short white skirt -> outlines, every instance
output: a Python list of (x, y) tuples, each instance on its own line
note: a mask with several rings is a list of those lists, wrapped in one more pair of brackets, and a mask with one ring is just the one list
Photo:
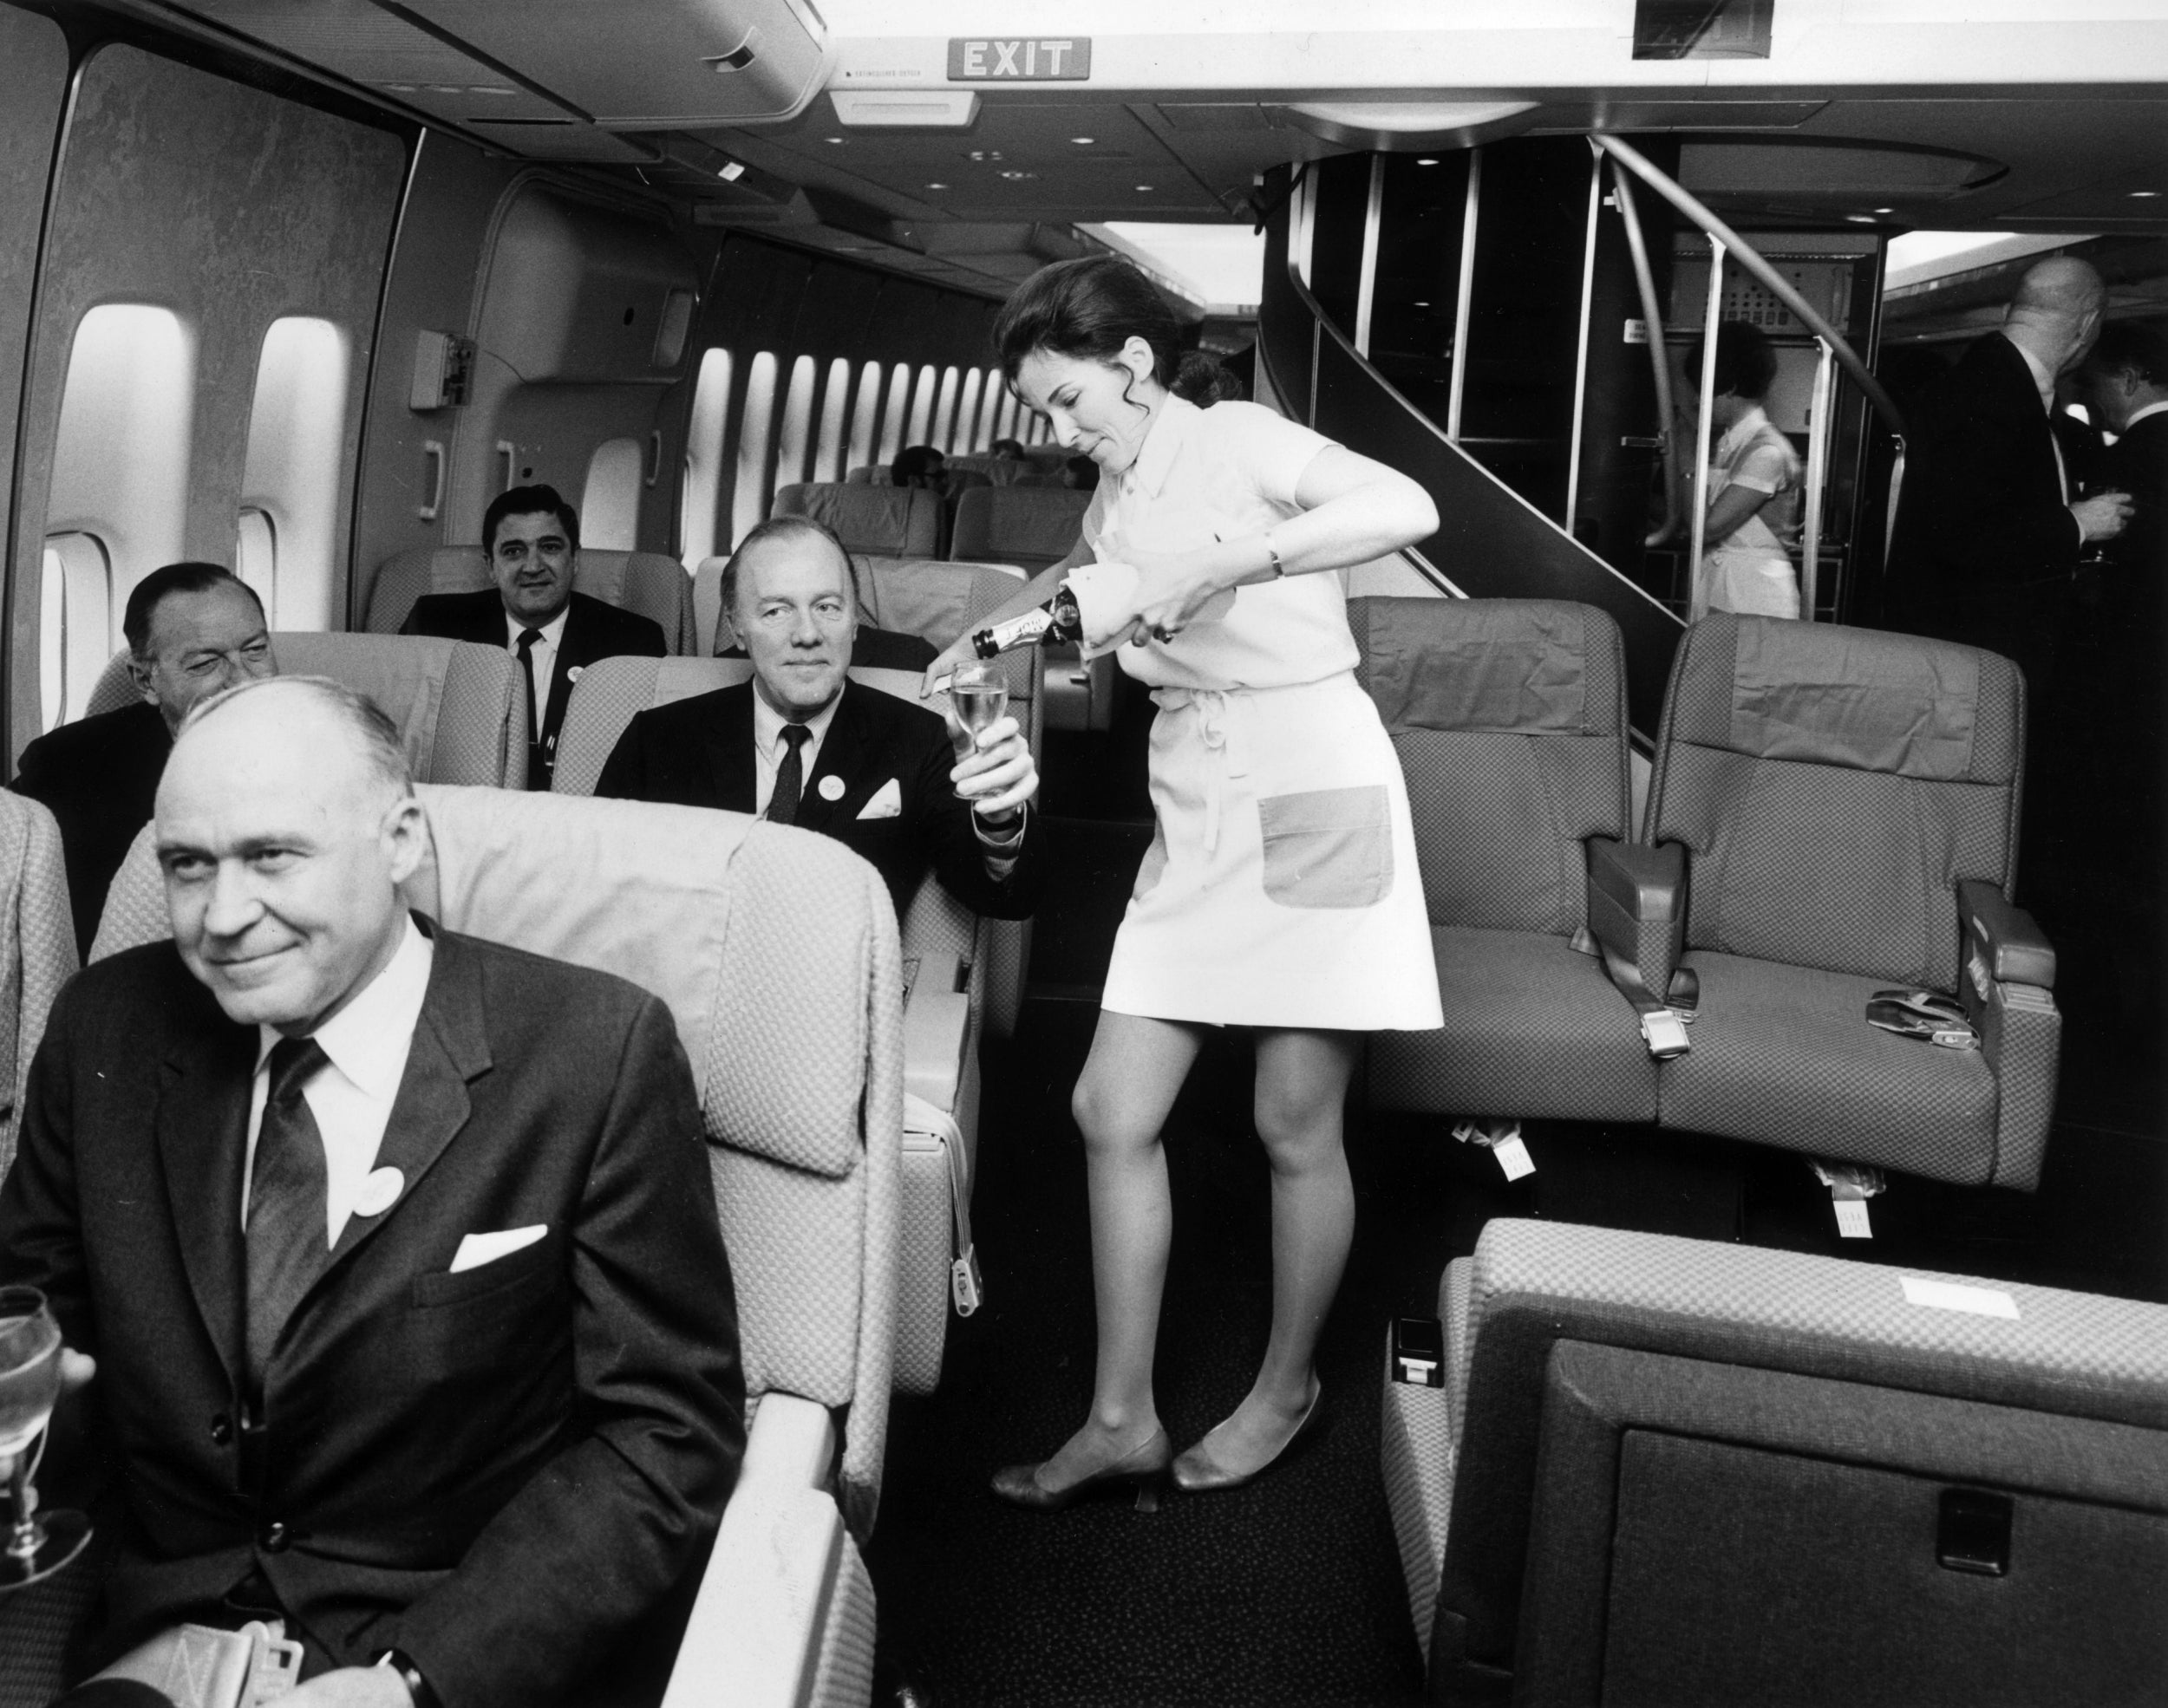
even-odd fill
[(1303, 1030), (1435, 1029), (1442, 1024), (1434, 961), (1405, 786), (1396, 755), (1368, 696), (1348, 672), (1313, 683), (1264, 689), (1156, 689), (1148, 773), (1158, 825), (1117, 937), (1101, 1006), (1112, 1012), (1184, 1021)]

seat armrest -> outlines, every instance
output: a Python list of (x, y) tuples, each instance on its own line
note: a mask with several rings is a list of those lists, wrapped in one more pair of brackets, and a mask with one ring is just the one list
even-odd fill
[(970, 1033), (970, 999), (967, 993), (930, 987), (923, 971), (914, 986), (904, 1013), (904, 1076), (905, 1091), (947, 1114), (958, 1114), (957, 1099), (967, 1066), (966, 1055)]
[(1998, 886), (1974, 879), (1958, 884), (1958, 908), (1964, 939), (1962, 952), (1968, 962), (1976, 950), (1988, 975), (1995, 981), (2053, 989), (2056, 970), (2055, 951), (2029, 913), (2011, 903)]
[(1605, 952), (1606, 962), (1616, 978), (1621, 968), (1637, 969), (1642, 985), (1655, 1001), (1663, 1002), (1682, 950), (1685, 918), (1685, 849), (1676, 843), (1651, 845), (1597, 836), (1587, 840), (1589, 870), (1587, 909), (1590, 929)]
[(759, 1405), (736, 1487), (731, 1496), (670, 1678), (663, 1708), (689, 1708), (725, 1700), (733, 1705), (795, 1705), (809, 1700), (821, 1657), (833, 1584), (845, 1569), (845, 1550), (853, 1548), (826, 1484), (837, 1455), (837, 1433), (827, 1407), (797, 1396), (771, 1392)]

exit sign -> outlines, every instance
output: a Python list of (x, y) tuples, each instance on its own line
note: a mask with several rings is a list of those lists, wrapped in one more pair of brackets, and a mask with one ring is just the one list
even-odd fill
[(1087, 81), (1091, 71), (1091, 38), (1075, 36), (1050, 38), (949, 38), (947, 75), (950, 81)]

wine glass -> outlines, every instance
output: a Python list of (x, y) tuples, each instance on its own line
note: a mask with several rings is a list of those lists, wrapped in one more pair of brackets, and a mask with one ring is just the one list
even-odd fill
[(12, 1460), (12, 1519), (0, 1549), (0, 1593), (19, 1588), (53, 1574), (74, 1559), (88, 1540), (91, 1526), (82, 1513), (58, 1509), (41, 1516), (31, 1479), (42, 1450), (42, 1437), (61, 1390), (62, 1336), (42, 1292), (20, 1285), (0, 1288), (0, 1457)]
[(977, 736), (1000, 719), (1006, 709), (1009, 692), (1005, 668), (990, 660), (957, 664), (951, 676), (949, 689), (951, 706), (958, 722), (970, 733), (974, 748)]

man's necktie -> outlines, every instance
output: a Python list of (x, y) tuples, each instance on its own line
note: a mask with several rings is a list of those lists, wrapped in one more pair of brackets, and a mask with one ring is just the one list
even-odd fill
[(540, 629), (529, 628), (522, 630), (517, 639), (516, 649), (526, 685), (526, 699), (530, 746), (539, 743), (541, 737), (541, 697), (538, 694), (534, 675), (533, 648), (542, 636)]
[(313, 1039), (282, 1039), (270, 1053), (268, 1092), (254, 1152), (245, 1232), (247, 1359), (251, 1386), (259, 1383), (282, 1327), (324, 1264), (327, 1254), (326, 1163), (320, 1131), (302, 1089), (329, 1059)]
[(780, 732), (788, 749), (780, 764), (767, 816), (773, 822), (787, 825), (793, 823), (803, 795), (803, 747), (811, 736), (811, 730), (802, 723), (786, 723)]

